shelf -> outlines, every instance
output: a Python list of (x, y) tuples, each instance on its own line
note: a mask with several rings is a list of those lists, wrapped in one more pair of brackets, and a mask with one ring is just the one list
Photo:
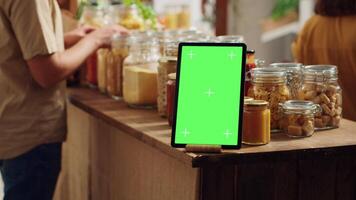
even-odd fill
[(299, 29), (299, 22), (294, 22), (287, 24), (281, 27), (274, 29), (270, 31), (264, 32), (261, 37), (261, 41), (264, 43), (268, 42), (281, 37), (288, 35), (288, 34), (297, 33)]

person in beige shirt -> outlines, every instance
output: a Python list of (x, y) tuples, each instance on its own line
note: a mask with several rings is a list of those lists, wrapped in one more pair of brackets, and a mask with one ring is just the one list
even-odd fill
[(63, 36), (63, 31), (60, 10), (56, 0), (0, 0), (0, 143), (0, 168), (5, 186), (5, 199), (14, 200), (20, 199), (25, 200), (30, 199), (43, 200), (52, 199), (55, 186), (60, 169), (61, 151), (61, 144), (64, 140), (66, 135), (65, 92), (65, 85), (64, 80), (69, 76), (83, 63), (85, 59), (100, 47), (109, 45), (112, 35), (119, 32), (126, 32), (123, 28), (115, 26), (97, 30), (87, 27), (82, 27)]

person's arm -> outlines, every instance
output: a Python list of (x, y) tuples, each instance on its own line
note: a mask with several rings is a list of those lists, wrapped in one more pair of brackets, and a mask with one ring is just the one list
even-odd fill
[(77, 43), (82, 39), (88, 34), (96, 30), (94, 27), (88, 26), (81, 26), (77, 28), (64, 34), (64, 38), (65, 46), (66, 49), (70, 48)]
[(112, 35), (119, 32), (126, 32), (126, 30), (120, 27), (114, 27), (110, 28), (106, 28), (97, 30), (91, 33), (86, 36), (76, 44), (70, 48), (62, 52), (57, 52), (53, 54), (44, 56), (37, 56), (27, 61), (31, 74), (36, 82), (43, 88), (47, 88), (52, 86), (64, 80), (74, 72), (85, 60), (89, 56), (102, 46), (106, 46), (110, 45)]

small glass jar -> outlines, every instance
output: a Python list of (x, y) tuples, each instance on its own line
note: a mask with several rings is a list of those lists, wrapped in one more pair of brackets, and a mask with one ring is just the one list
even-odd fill
[(174, 111), (175, 107), (176, 97), (176, 73), (173, 73), (168, 75), (167, 90), (167, 115), (169, 126), (172, 126), (173, 122)]
[(129, 37), (124, 35), (115, 35), (113, 38), (112, 45), (112, 49), (107, 59), (107, 65), (108, 63), (107, 70), (107, 91), (109, 95), (110, 96), (115, 99), (120, 99), (122, 96), (123, 91), (122, 86), (123, 78), (123, 64), (124, 60), (128, 55), (128, 43)]
[(322, 109), (321, 114), (315, 116), (315, 127), (318, 129), (323, 129), (338, 128), (340, 125), (340, 121), (342, 117), (342, 90), (338, 83), (338, 71), (336, 66), (330, 65), (311, 65), (304, 68), (304, 78), (302, 87), (298, 94), (298, 99), (303, 100), (308, 100), (320, 105)]
[(308, 137), (314, 135), (314, 115), (321, 113), (321, 108), (318, 104), (314, 104), (314, 103), (310, 101), (298, 100), (290, 100), (280, 104), (280, 111), (282, 114), (282, 128), (285, 134), (291, 137), (297, 138), (304, 137)]
[(222, 36), (218, 36), (217, 38), (219, 42), (224, 43), (244, 43), (245, 41), (244, 42), (244, 37), (241, 35), (226, 35)]
[(283, 103), (290, 99), (290, 92), (286, 82), (287, 78), (286, 71), (281, 69), (273, 68), (256, 68), (251, 70), (252, 81), (252, 85), (249, 90), (248, 95), (256, 100), (263, 100), (268, 102), (269, 104), (268, 108), (271, 110), (271, 123), (270, 128), (271, 126), (272, 131), (278, 131), (280, 128), (280, 121), (281, 117), (279, 113), (279, 103)]
[(139, 108), (155, 108), (157, 101), (158, 91), (157, 89), (158, 61), (160, 57), (158, 41), (153, 38), (143, 38), (140, 40), (133, 40), (130, 46), (129, 56), (124, 60), (123, 71), (123, 99), (129, 106)]
[(177, 64), (177, 58), (175, 57), (163, 57), (159, 60), (158, 75), (158, 95), (157, 104), (158, 112), (160, 116), (165, 117), (167, 116), (167, 89), (166, 84), (168, 80), (168, 75), (176, 72)]
[(108, 58), (108, 54), (110, 54), (110, 50), (106, 48), (102, 48), (97, 51), (97, 74), (98, 88), (100, 92), (105, 93), (106, 93), (107, 77), (107, 70)]
[(120, 9), (119, 24), (128, 29), (133, 30), (143, 30), (144, 28), (144, 22), (143, 18), (139, 15), (139, 13), (138, 9), (136, 5), (133, 5), (129, 6), (122, 6)]
[(251, 70), (255, 68), (256, 68), (255, 59), (255, 50), (248, 50), (247, 53), (246, 65), (245, 70), (245, 84), (244, 91), (245, 95), (248, 95), (248, 91), (251, 86)]
[(274, 63), (269, 66), (271, 67), (275, 67), (280, 68), (286, 70), (287, 74), (287, 84), (291, 93), (291, 98), (293, 99), (297, 99), (298, 93), (298, 92), (300, 89), (302, 84), (303, 74), (303, 65), (300, 63)]
[(86, 63), (86, 81), (91, 88), (96, 88), (97, 86), (97, 53), (95, 52), (87, 58)]
[(244, 144), (253, 145), (262, 145), (270, 143), (270, 111), (268, 108), (268, 102), (261, 100), (248, 100), (250, 101), (245, 101), (244, 110), (242, 141)]
[(175, 57), (177, 58), (178, 56), (179, 41), (180, 42), (178, 39), (167, 39), (164, 44), (164, 54), (162, 54), (166, 57)]

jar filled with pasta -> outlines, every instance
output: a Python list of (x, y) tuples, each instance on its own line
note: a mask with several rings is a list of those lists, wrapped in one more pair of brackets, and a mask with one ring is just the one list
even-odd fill
[(287, 75), (285, 70), (274, 68), (256, 68), (251, 70), (252, 81), (252, 85), (248, 92), (248, 96), (253, 98), (256, 100), (263, 100), (269, 103), (268, 109), (269, 108), (271, 112), (270, 128), (274, 131), (278, 131), (280, 129), (280, 125), (281, 117), (279, 111), (279, 103), (283, 103), (291, 98), (290, 92), (287, 83)]
[(302, 137), (308, 137), (314, 134), (315, 125), (314, 116), (321, 113), (321, 108), (318, 104), (314, 104), (314, 103), (310, 101), (298, 100), (289, 100), (284, 103), (280, 104), (280, 110), (282, 114), (282, 128), (285, 134), (291, 137), (299, 138)]
[(338, 83), (338, 71), (336, 66), (330, 65), (311, 65), (304, 68), (304, 78), (302, 88), (298, 94), (298, 98), (302, 100), (308, 100), (320, 105), (322, 109), (321, 114), (315, 116), (315, 127), (318, 129), (323, 129), (336, 128), (340, 126), (340, 122), (342, 115), (342, 90)]
[(158, 92), (157, 87), (158, 65), (159, 65), (158, 61), (160, 57), (158, 40), (153, 38), (141, 38), (140, 40), (136, 39), (132, 39), (130, 46), (129, 56), (124, 60), (123, 69), (123, 99), (129, 106), (139, 108), (155, 108), (157, 103), (157, 96)]
[(299, 89), (301, 88), (303, 76), (303, 65), (300, 63), (274, 63), (269, 66), (271, 67), (275, 67), (280, 68), (286, 70), (287, 76), (287, 84), (291, 93), (291, 98), (293, 99), (297, 99)]

